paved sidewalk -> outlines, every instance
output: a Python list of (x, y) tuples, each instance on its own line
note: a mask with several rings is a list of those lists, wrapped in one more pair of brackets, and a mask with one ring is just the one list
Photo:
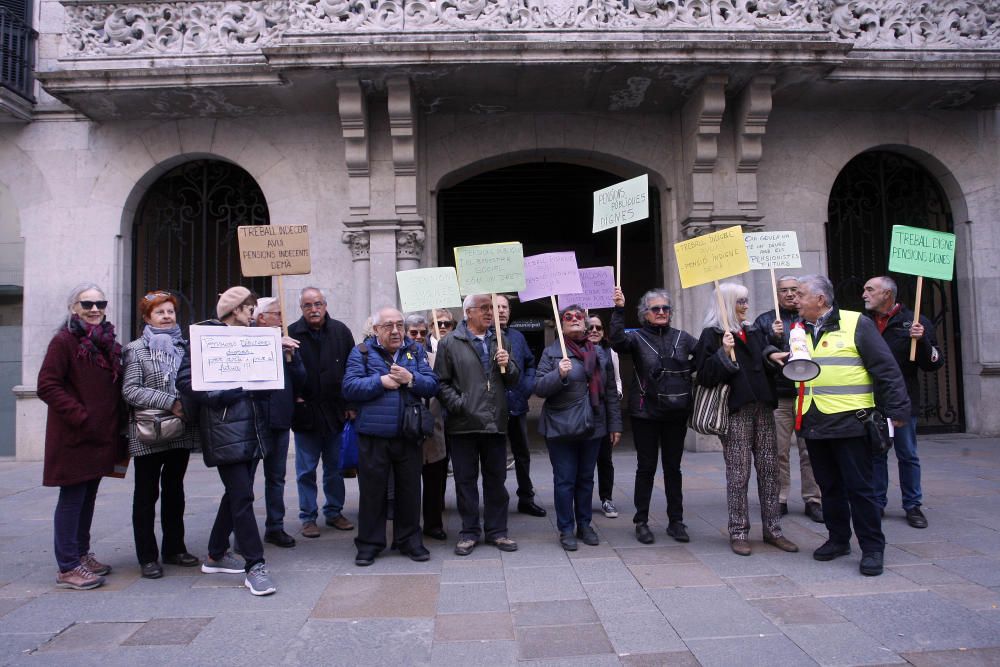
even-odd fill
[[(686, 520), (693, 540), (683, 546), (666, 537), (662, 481), (654, 497), (656, 544), (644, 547), (635, 540), (629, 509), (635, 462), (630, 448), (615, 452), (617, 520), (594, 513), (602, 544), (567, 554), (558, 546), (551, 507), (551, 470), (544, 452), (533, 453), (533, 477), (549, 517), (539, 519), (511, 513), (510, 532), (522, 548), (511, 554), (481, 544), (467, 559), (452, 554), (458, 523), (450, 482), (447, 516), (448, 544), (427, 540), (433, 559), (417, 564), (395, 553), (385, 554), (369, 569), (353, 566), (353, 534), (325, 528), (319, 540), (298, 536), (294, 482), (288, 486), (289, 530), (298, 540), (297, 548), (285, 550), (267, 545), (266, 554), (279, 591), (270, 598), (254, 598), (242, 585), (242, 575), (202, 575), (199, 570), (167, 566), (161, 580), (141, 580), (132, 545), (130, 480), (106, 480), (97, 499), (93, 546), (99, 558), (115, 567), (107, 586), (89, 593), (56, 589), (51, 540), (56, 490), (39, 486), (41, 464), (0, 463), (0, 664), (89, 665), (454, 665), (853, 665), (857, 664), (1000, 665), (1000, 440), (941, 435), (920, 440), (928, 530), (914, 530), (904, 522), (894, 481), (884, 528), (889, 543), (884, 576), (866, 579), (857, 572), (859, 552), (826, 564), (814, 561), (809, 553), (825, 539), (823, 527), (806, 519), (800, 499), (793, 497), (783, 530), (803, 551), (787, 555), (761, 543), (754, 480), (750, 480), (754, 555), (740, 558), (729, 551), (721, 453), (684, 454)], [(187, 476), (187, 545), (202, 558), (222, 486), (216, 474), (194, 458)], [(357, 481), (348, 479), (348, 517), (356, 517)], [(259, 473), (257, 514), (264, 521)], [(513, 472), (507, 481), (513, 497)]]

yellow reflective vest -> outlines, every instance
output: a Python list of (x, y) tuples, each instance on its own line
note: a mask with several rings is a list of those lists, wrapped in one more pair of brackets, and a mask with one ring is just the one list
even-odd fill
[(818, 344), (815, 344), (811, 335), (806, 336), (811, 357), (821, 368), (820, 374), (812, 381), (804, 383), (804, 394), (801, 414), (807, 413), (814, 402), (820, 413), (831, 414), (875, 407), (873, 380), (865, 367), (855, 343), (855, 336), (861, 312), (840, 310), (840, 330), (823, 332)]

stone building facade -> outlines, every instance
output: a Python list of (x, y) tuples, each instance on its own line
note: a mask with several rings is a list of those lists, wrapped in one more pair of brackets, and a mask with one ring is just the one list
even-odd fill
[[(101, 0), (40, 0), (29, 11), (36, 82), (18, 91), (0, 87), (0, 199), (1, 270), (20, 277), (20, 380), (16, 387), (16, 456), (28, 460), (41, 455), (45, 412), (34, 392), (38, 368), (71, 286), (85, 279), (107, 286), (111, 316), (127, 339), (134, 332), (134, 303), (145, 289), (165, 287), (186, 292), (191, 317), (204, 313), (212, 292), (233, 275), (222, 270), (233, 226), (261, 220), (311, 226), (313, 274), (285, 278), (285, 298), (294, 301), (301, 286), (318, 285), (328, 292), (331, 312), (357, 332), (373, 307), (396, 301), (395, 271), (450, 262), (455, 240), (522, 240), (528, 254), (559, 247), (607, 262), (606, 241), (591, 238), (588, 218), (560, 218), (558, 210), (590, 205), (577, 174), (608, 184), (647, 172), (656, 209), (624, 256), (626, 290), (632, 296), (660, 281), (675, 295), (676, 324), (697, 334), (709, 289), (680, 290), (671, 244), (728, 225), (798, 232), (806, 272), (831, 273), (848, 306), (869, 274), (882, 273), (889, 224), (931, 226), (958, 234), (956, 280), (934, 286), (924, 303), (946, 338), (949, 371), (926, 385), (925, 423), (932, 428), (1000, 434), (1000, 415), (985, 398), (1000, 390), (1000, 337), (989, 314), (999, 303), (1000, 189), (1000, 4), (991, 0), (373, 0), (272, 0), (132, 3)], [(743, 275), (759, 312), (771, 303), (769, 275)], [(192, 218), (184, 197), (210, 197), (222, 197)], [(233, 200), (209, 186), (242, 178)], [(261, 194), (248, 203), (248, 187)]]

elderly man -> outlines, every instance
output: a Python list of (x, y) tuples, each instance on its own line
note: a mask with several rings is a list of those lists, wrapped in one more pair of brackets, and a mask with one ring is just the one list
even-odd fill
[[(463, 304), (465, 319), (453, 333), (440, 341), (437, 348), (434, 369), (440, 381), (439, 399), (447, 412), (444, 429), (450, 444), (459, 513), (462, 519), (462, 531), (454, 552), (462, 557), (471, 554), (483, 530), (488, 543), (503, 551), (515, 551), (518, 544), (507, 535), (508, 494), (505, 487), (506, 469), (506, 434), (508, 415), (506, 390), (518, 385), (520, 370), (507, 351), (499, 349), (492, 329), (493, 315), (490, 295), (467, 295)], [(481, 469), (484, 503), (482, 528), (480, 523), (478, 481)]]
[(391, 470), (395, 485), (394, 546), (414, 561), (427, 561), (431, 555), (422, 542), (419, 523), (422, 456), (421, 443), (402, 432), (402, 413), (406, 404), (417, 399), (429, 399), (437, 393), (437, 379), (430, 367), (423, 347), (405, 337), (403, 315), (395, 308), (385, 307), (373, 314), (374, 334), (350, 352), (344, 379), (344, 397), (358, 406), (356, 425), (359, 435), (359, 506), (356, 566), (369, 566), (386, 545), (387, 493)]
[[(780, 510), (782, 515), (788, 514), (787, 502), (791, 489), (790, 460), (791, 441), (794, 437), (798, 450), (801, 481), (801, 495), (807, 517), (818, 523), (824, 523), (820, 500), (820, 492), (813, 475), (805, 440), (794, 433), (795, 413), (797, 389), (794, 383), (779, 374), (776, 380), (776, 392), (778, 399), (778, 406), (774, 412), (777, 442), (780, 486), (779, 493)], [(788, 351), (788, 333), (798, 314), (794, 304), (799, 281), (794, 276), (786, 275), (777, 280), (777, 296), (781, 319), (776, 318), (774, 309), (766, 310), (755, 319), (754, 326), (762, 331), (769, 332), (770, 342), (781, 350)]]
[[(934, 326), (928, 318), (921, 316), (920, 321), (914, 321), (914, 312), (897, 302), (897, 286), (894, 280), (886, 275), (867, 280), (863, 291), (866, 313), (872, 319), (891, 351), (902, 373), (911, 405), (910, 415), (895, 432), (894, 445), (898, 466), (903, 509), (909, 526), (920, 529), (928, 527), (927, 520), (921, 510), (922, 499), (920, 462), (917, 452), (916, 425), (920, 402), (918, 370), (935, 371), (943, 366), (945, 360), (937, 348)], [(876, 500), (883, 512), (887, 504), (888, 474), (887, 452), (875, 454), (874, 475)], [(915, 361), (910, 361), (911, 339), (917, 341)]]
[(325, 502), (323, 508), (326, 524), (339, 530), (352, 530), (354, 526), (342, 513), (345, 500), (345, 487), (339, 464), (340, 440), (343, 424), (350, 415), (342, 395), (342, 381), (347, 359), (354, 346), (353, 334), (345, 324), (330, 317), (327, 311), (327, 301), (322, 291), (314, 287), (307, 287), (300, 292), (301, 318), (289, 327), (289, 334), (300, 343), (300, 351), (306, 370), (306, 380), (301, 392), (297, 394), (292, 427), (295, 433), (297, 481), (303, 537), (316, 538), (320, 533), (317, 523), (318, 509), (317, 469), (321, 459), (323, 464), (323, 487)]
[(801, 424), (815, 475), (821, 489), (824, 519), (829, 532), (829, 539), (813, 553), (814, 560), (826, 561), (849, 554), (852, 522), (862, 553), (859, 569), (864, 576), (876, 576), (882, 573), (885, 542), (872, 480), (872, 444), (866, 436), (865, 424), (858, 418), (879, 405), (898, 426), (908, 417), (910, 408), (902, 376), (891, 352), (870, 319), (856, 312), (842, 310), (834, 304), (833, 286), (827, 277), (815, 275), (799, 277), (796, 305), (800, 319), (796, 326), (803, 326), (812, 359), (819, 364), (821, 371), (814, 380), (804, 383), (803, 398), (800, 408)]
[(497, 313), (502, 335), (507, 342), (506, 346), (521, 371), (521, 378), (515, 387), (506, 391), (509, 414), (507, 436), (514, 462), (514, 466), (517, 482), (518, 512), (537, 517), (546, 517), (546, 510), (534, 502), (534, 490), (530, 475), (530, 456), (527, 423), (528, 401), (534, 390), (536, 360), (523, 335), (520, 331), (508, 327), (510, 316), (510, 305), (506, 296), (497, 295)]

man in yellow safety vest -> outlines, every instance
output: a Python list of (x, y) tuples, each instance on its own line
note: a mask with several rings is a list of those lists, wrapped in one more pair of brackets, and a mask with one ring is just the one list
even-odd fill
[(800, 319), (798, 326), (804, 326), (810, 353), (822, 370), (814, 380), (800, 384), (798, 404), (799, 430), (805, 438), (814, 473), (821, 490), (824, 519), (830, 538), (812, 554), (816, 560), (825, 561), (849, 554), (852, 522), (862, 553), (859, 572), (872, 577), (882, 573), (885, 542), (873, 484), (872, 449), (862, 419), (877, 404), (898, 427), (909, 415), (910, 406), (903, 378), (890, 350), (870, 319), (857, 312), (841, 310), (835, 306), (832, 283), (824, 276), (808, 275), (800, 278), (796, 302)]

